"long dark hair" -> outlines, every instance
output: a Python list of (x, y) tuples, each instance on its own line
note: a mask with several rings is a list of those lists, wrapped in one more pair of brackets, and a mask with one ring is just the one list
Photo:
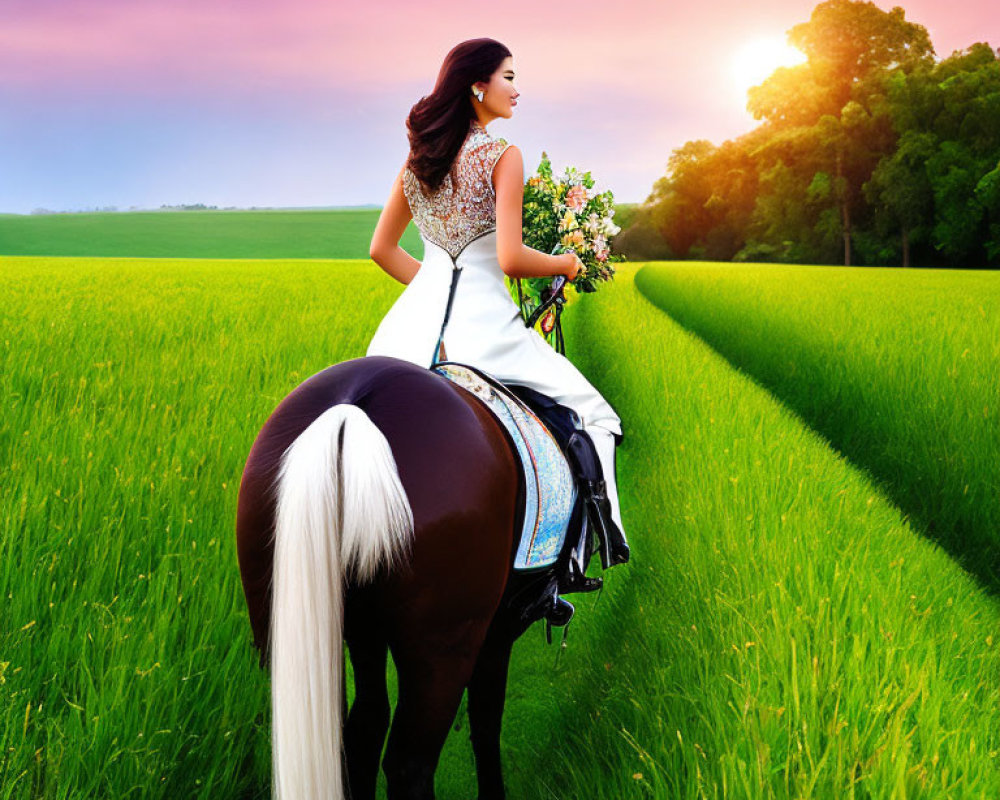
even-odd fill
[(445, 57), (432, 93), (423, 97), (412, 107), (406, 121), (411, 151), (406, 164), (430, 193), (437, 190), (450, 170), (464, 142), (475, 114), (472, 104), (472, 83), (487, 81), (511, 53), (505, 45), (491, 38), (478, 38), (460, 42)]

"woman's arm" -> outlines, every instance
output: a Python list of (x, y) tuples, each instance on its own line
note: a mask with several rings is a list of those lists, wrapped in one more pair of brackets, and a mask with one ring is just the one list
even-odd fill
[(562, 275), (573, 277), (577, 272), (577, 256), (569, 253), (554, 255), (544, 253), (523, 244), (522, 229), (523, 182), (523, 160), (519, 149), (512, 145), (506, 149), (495, 164), (492, 179), (496, 197), (497, 255), (499, 263), (505, 274), (513, 278), (523, 278)]
[(372, 238), (369, 253), (371, 258), (390, 275), (404, 284), (408, 284), (419, 270), (421, 263), (400, 247), (398, 243), (412, 215), (402, 187), (402, 169), (391, 187), (389, 197), (381, 213)]

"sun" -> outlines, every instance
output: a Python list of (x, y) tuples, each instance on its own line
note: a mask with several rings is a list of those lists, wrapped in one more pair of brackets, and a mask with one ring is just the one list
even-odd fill
[(779, 36), (755, 38), (746, 42), (733, 53), (731, 63), (732, 76), (737, 85), (738, 90), (744, 95), (750, 87), (760, 84), (780, 66), (790, 66), (804, 62), (806, 58), (802, 52), (788, 44)]

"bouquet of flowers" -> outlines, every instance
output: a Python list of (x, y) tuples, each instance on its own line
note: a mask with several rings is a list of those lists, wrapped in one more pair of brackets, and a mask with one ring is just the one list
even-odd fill
[[(552, 164), (544, 151), (536, 174), (528, 179), (524, 189), (523, 212), (523, 243), (533, 248), (552, 254), (574, 250), (586, 268), (572, 283), (577, 292), (594, 292), (601, 281), (612, 280), (614, 273), (613, 263), (624, 260), (624, 256), (610, 253), (610, 239), (621, 230), (611, 221), (615, 213), (613, 195), (610, 190), (601, 193), (593, 192), (594, 181), (590, 174), (569, 166), (560, 177), (553, 177)], [(543, 300), (543, 295), (553, 278), (508, 279), (508, 284), (526, 322)], [(560, 307), (556, 304), (540, 319), (540, 328), (551, 345), (556, 337), (561, 343), (556, 324)]]

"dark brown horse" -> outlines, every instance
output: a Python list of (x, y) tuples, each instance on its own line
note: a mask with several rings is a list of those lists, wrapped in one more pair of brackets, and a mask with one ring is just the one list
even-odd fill
[[(499, 742), (511, 646), (529, 625), (505, 603), (523, 574), (510, 571), (523, 514), (523, 484), (512, 441), (479, 399), (435, 372), (398, 359), (374, 356), (338, 363), (310, 377), (283, 400), (260, 431), (246, 463), (239, 494), (237, 530), (239, 563), (256, 647), (271, 669), (274, 791), (283, 800), (343, 797), (345, 783), (353, 800), (373, 798), (386, 733), (390, 734), (383, 762), (389, 798), (433, 798), (434, 769), (465, 689), (481, 800), (504, 797)], [(391, 651), (398, 675), (398, 702), (391, 723), (386, 683), (387, 652)], [(354, 670), (355, 700), (347, 715), (342, 642), (346, 640)]]

